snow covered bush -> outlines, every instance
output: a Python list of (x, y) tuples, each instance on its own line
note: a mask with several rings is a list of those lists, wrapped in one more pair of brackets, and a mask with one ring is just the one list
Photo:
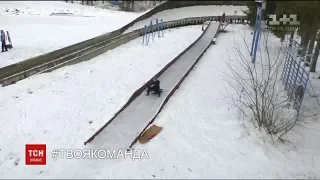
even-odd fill
[(262, 34), (255, 64), (253, 64), (250, 54), (251, 47), (251, 43), (242, 38), (243, 42), (234, 44), (234, 46), (229, 55), (229, 59), (225, 61), (227, 66), (230, 71), (224, 73), (227, 77), (227, 82), (232, 92), (228, 91), (226, 97), (230, 99), (233, 105), (249, 119), (258, 130), (263, 130), (272, 136), (281, 136), (290, 130), (296, 124), (296, 111), (292, 108), (280, 79), (282, 71), (286, 46), (281, 43), (281, 46), (279, 39), (273, 37), (267, 33)]

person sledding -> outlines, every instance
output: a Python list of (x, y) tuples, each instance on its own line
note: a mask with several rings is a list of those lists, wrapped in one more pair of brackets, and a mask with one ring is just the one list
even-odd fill
[(155, 79), (153, 79), (150, 85), (147, 86), (147, 97), (152, 90), (153, 94), (158, 94), (159, 98), (160, 97), (162, 90), (161, 88), (160, 90), (160, 81)]

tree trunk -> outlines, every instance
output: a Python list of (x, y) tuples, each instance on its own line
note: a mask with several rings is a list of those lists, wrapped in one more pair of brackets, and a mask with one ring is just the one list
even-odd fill
[(309, 34), (307, 30), (305, 29), (306, 30), (302, 30), (301, 35), (301, 39), (300, 44), (303, 49), (298, 51), (298, 53), (300, 56), (304, 56), (304, 54), (305, 54), (308, 43), (308, 34)]
[[(311, 63), (310, 68), (310, 72), (314, 72), (316, 71), (316, 67), (319, 54), (320, 48), (320, 38), (317, 39), (317, 44), (315, 50), (314, 56)], [(320, 79), (320, 76), (319, 77)]]
[(280, 39), (280, 42), (284, 42), (285, 38), (285, 35), (282, 35)]
[(295, 31), (292, 31), (290, 35), (289, 46), (290, 47), (292, 47), (292, 44), (294, 36)]
[[(309, 39), (310, 37), (309, 41), (310, 40), (309, 46), (307, 52), (307, 54), (313, 54), (315, 40), (316, 38), (316, 32), (312, 30), (309, 34), (310, 34)], [(311, 61), (311, 57), (309, 56), (306, 57), (306, 62), (310, 63)]]

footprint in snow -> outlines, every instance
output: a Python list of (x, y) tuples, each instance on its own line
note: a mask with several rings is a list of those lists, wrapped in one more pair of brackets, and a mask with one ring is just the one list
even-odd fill
[(17, 158), (14, 163), (17, 167), (18, 164), (19, 166), (20, 158)]

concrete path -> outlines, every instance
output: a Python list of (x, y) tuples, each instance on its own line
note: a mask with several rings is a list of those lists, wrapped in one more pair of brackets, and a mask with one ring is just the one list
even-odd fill
[(200, 55), (211, 42), (215, 35), (220, 24), (212, 22), (212, 24), (207, 28), (209, 28), (197, 43), (180, 57), (174, 64), (170, 67), (158, 78), (161, 83), (160, 85), (163, 90), (161, 97), (159, 97), (151, 93), (147, 97), (145, 92), (140, 95), (109, 124), (99, 135), (97, 135), (93, 141), (86, 146), (96, 149), (101, 148), (109, 148), (116, 149), (123, 148), (128, 148), (132, 142), (141, 132), (148, 124), (149, 122), (157, 112), (164, 99), (168, 95), (171, 90), (179, 81), (184, 75)]

